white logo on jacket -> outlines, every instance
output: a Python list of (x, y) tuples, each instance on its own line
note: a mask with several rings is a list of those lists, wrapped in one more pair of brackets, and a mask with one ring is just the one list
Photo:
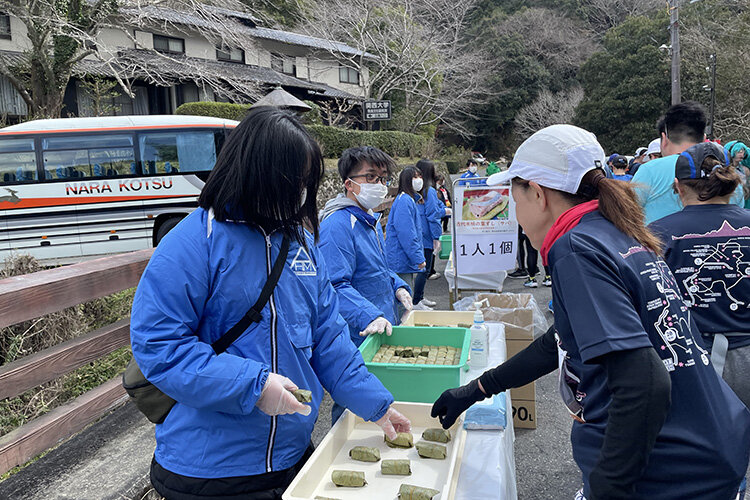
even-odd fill
[(295, 257), (290, 264), (290, 267), (297, 276), (317, 276), (317, 272), (314, 264), (304, 247), (299, 247), (299, 248)]

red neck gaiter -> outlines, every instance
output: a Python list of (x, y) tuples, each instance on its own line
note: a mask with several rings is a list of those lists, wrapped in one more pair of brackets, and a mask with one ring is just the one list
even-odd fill
[(599, 200), (590, 200), (592, 201), (577, 205), (569, 209), (560, 215), (551, 228), (545, 237), (540, 251), (543, 263), (546, 267), (548, 264), (548, 254), (552, 246), (558, 239), (577, 225), (583, 216), (598, 209), (599, 204)]

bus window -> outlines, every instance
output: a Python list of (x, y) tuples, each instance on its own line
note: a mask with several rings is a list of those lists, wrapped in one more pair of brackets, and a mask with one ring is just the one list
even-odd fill
[(42, 142), (46, 179), (72, 179), (88, 177), (113, 177), (128, 176), (136, 174), (132, 135), (90, 135), (84, 136), (50, 137), (44, 138)]
[(179, 131), (175, 132), (155, 133), (144, 133), (139, 136), (139, 143), (144, 174), (149, 175), (208, 171), (212, 169), (216, 161), (216, 144), (214, 131)]
[(33, 181), (37, 180), (36, 158), (34, 151), (34, 143), (33, 139), (10, 139), (6, 140), (0, 140), (0, 184), (4, 184)]

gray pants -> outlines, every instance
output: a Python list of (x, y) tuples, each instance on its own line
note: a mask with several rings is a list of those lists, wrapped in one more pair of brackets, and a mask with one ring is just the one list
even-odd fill
[(726, 361), (722, 376), (729, 386), (748, 408), (750, 408), (750, 345), (728, 350), (726, 357)]
[[(398, 276), (410, 287), (412, 296), (413, 296), (414, 292), (414, 273), (397, 273)], [(399, 323), (406, 310), (402, 304), (397, 301), (397, 310), (398, 316), (396, 319)]]

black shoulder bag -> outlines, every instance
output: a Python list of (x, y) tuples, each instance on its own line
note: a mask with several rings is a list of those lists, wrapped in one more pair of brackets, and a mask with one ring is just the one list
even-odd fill
[[(122, 384), (128, 394), (139, 410), (153, 423), (162, 423), (174, 405), (176, 401), (161, 391), (144, 377), (134, 358), (131, 359), (122, 377)], [(275, 262), (271, 272), (256, 302), (235, 325), (211, 345), (216, 354), (222, 353), (253, 323), (261, 322), (262, 316), (262, 311), (272, 294), (283, 271), (290, 244), (289, 238), (285, 236), (282, 242), (280, 252)]]

